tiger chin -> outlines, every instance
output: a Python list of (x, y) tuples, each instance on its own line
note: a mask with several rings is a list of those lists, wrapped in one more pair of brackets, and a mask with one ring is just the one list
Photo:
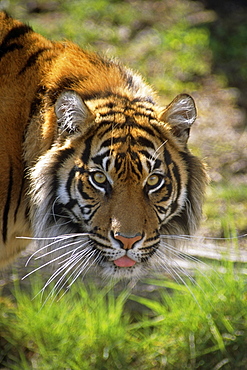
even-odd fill
[(72, 280), (84, 275), (89, 268), (98, 267), (102, 274), (109, 277), (138, 277), (149, 270), (155, 271), (165, 266), (164, 260), (169, 251), (177, 249), (176, 243), (180, 235), (192, 235), (195, 231), (201, 218), (203, 198), (207, 177), (203, 163), (189, 151), (187, 144), (190, 129), (196, 118), (196, 109), (192, 97), (186, 94), (179, 95), (165, 108), (160, 107), (156, 101), (156, 95), (140, 76), (117, 62), (84, 50), (70, 42), (52, 42), (36, 33), (32, 29), (4, 13), (0, 13), (0, 72), (1, 76), (0, 93), (0, 161), (0, 208), (1, 212), (0, 243), (0, 266), (6, 265), (24, 249), (29, 241), (26, 237), (35, 238), (40, 253), (58, 264), (54, 277), (69, 276)]

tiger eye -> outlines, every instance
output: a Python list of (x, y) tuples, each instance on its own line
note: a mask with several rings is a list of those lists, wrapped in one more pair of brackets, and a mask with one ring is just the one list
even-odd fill
[(160, 179), (160, 177), (158, 175), (154, 174), (150, 176), (149, 177), (147, 180), (147, 184), (150, 186), (154, 186), (158, 184)]
[(104, 184), (106, 181), (106, 176), (101, 172), (96, 172), (93, 174), (93, 178), (96, 183), (100, 184)]

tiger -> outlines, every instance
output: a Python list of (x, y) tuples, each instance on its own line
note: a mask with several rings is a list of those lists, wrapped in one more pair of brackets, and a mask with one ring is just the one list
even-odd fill
[(202, 205), (208, 180), (205, 165), (187, 146), (190, 129), (196, 119), (197, 113), (194, 98), (186, 93), (179, 94), (165, 107), (158, 102), (157, 92), (138, 74), (117, 61), (82, 48), (70, 41), (54, 42), (34, 32), (31, 27), (13, 18), (5, 12), (0, 12), (0, 133), (0, 262), (2, 268), (10, 263), (25, 249), (31, 240), (35, 240), (37, 250), (54, 262), (60, 262), (56, 275), (66, 276), (66, 272), (73, 278), (83, 275), (91, 268), (95, 268), (103, 276), (113, 278), (134, 278), (165, 266), (166, 253), (177, 248), (177, 240), (183, 236), (193, 235), (198, 227), (202, 214)]

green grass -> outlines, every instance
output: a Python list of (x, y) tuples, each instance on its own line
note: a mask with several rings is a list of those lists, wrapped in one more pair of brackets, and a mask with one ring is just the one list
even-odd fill
[(213, 237), (228, 237), (238, 235), (242, 235), (247, 233), (247, 226), (246, 222), (247, 218), (247, 193), (245, 184), (235, 185), (227, 183), (220, 183), (216, 184), (211, 184), (208, 188), (204, 209), (205, 219), (201, 228), (205, 230), (206, 235)]
[[(162, 369), (243, 369), (247, 367), (247, 295), (244, 277), (233, 270), (232, 264), (225, 264), (226, 272), (222, 275), (210, 268), (205, 277), (201, 274), (196, 277), (196, 285), (188, 281), (185, 286), (167, 280), (149, 281), (149, 283), (160, 285), (159, 298), (145, 298), (138, 295), (131, 295), (125, 290), (116, 296), (113, 288), (98, 289), (93, 283), (86, 287), (81, 284), (75, 284), (72, 290), (56, 301), (49, 300), (44, 304), (45, 297), (36, 296), (39, 283), (28, 293), (24, 293), (17, 287), (14, 293), (15, 300), (8, 298), (1, 298), (0, 331), (1, 350), (0, 363), (8, 369), (20, 370), (37, 369), (41, 370), (124, 369), (134, 369), (139, 368), (143, 370)], [(150, 310), (134, 314), (125, 304), (130, 300), (138, 302)]]

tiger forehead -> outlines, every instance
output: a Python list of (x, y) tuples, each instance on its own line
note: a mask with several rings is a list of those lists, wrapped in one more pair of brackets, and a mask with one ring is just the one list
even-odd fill
[(152, 171), (158, 168), (162, 171), (165, 171), (166, 167), (164, 163), (164, 147), (158, 139), (147, 135), (145, 136), (143, 131), (137, 128), (128, 127), (129, 126), (113, 130), (103, 137), (102, 140), (92, 147), (90, 166), (95, 167), (99, 166), (108, 172), (112, 170), (115, 172), (127, 177), (131, 174), (139, 180), (144, 176), (144, 177)]
[(165, 142), (161, 138), (157, 137), (155, 131), (152, 130), (152, 126), (143, 126), (129, 119), (123, 124), (115, 123), (117, 122), (107, 124), (107, 127), (104, 126), (99, 129), (97, 133), (98, 140), (93, 140), (92, 153), (97, 156), (108, 152), (115, 156), (120, 153), (121, 153), (122, 158), (125, 158), (126, 154), (130, 154), (132, 159), (138, 152), (139, 157), (146, 157), (150, 158), (153, 157), (158, 148)]
[[(146, 101), (131, 101), (127, 99), (111, 97), (111, 99), (98, 99), (93, 102), (87, 103), (95, 118), (97, 137), (96, 146), (100, 149), (107, 146), (112, 149), (118, 147), (118, 149), (122, 148), (123, 152), (125, 149), (125, 145), (119, 145), (122, 144), (127, 144), (133, 146), (137, 145), (148, 146), (154, 149), (153, 141), (157, 142), (158, 146), (168, 138), (164, 138), (165, 129), (161, 130), (159, 121), (157, 117), (157, 109), (153, 104)], [(149, 139), (149, 141), (144, 140)]]
[(112, 169), (123, 176), (127, 176), (135, 174), (139, 180), (143, 176), (143, 171), (148, 173), (161, 165), (161, 153), (159, 150), (167, 140), (164, 136), (164, 129), (161, 134), (155, 105), (147, 101), (131, 101), (126, 98), (112, 96), (108, 98), (98, 99), (94, 101), (86, 102), (95, 116), (95, 121), (97, 125), (96, 132), (92, 141), (91, 152), (91, 166), (95, 167), (99, 166), (107, 171)]
[(131, 101), (126, 98), (113, 96), (108, 98), (102, 99), (97, 99), (96, 101), (92, 101), (88, 102), (89, 107), (94, 113), (96, 117), (96, 122), (101, 123), (99, 122), (106, 121), (120, 123), (124, 123), (131, 117), (134, 119), (142, 118), (151, 119), (156, 119), (156, 114), (154, 104), (147, 101)]

